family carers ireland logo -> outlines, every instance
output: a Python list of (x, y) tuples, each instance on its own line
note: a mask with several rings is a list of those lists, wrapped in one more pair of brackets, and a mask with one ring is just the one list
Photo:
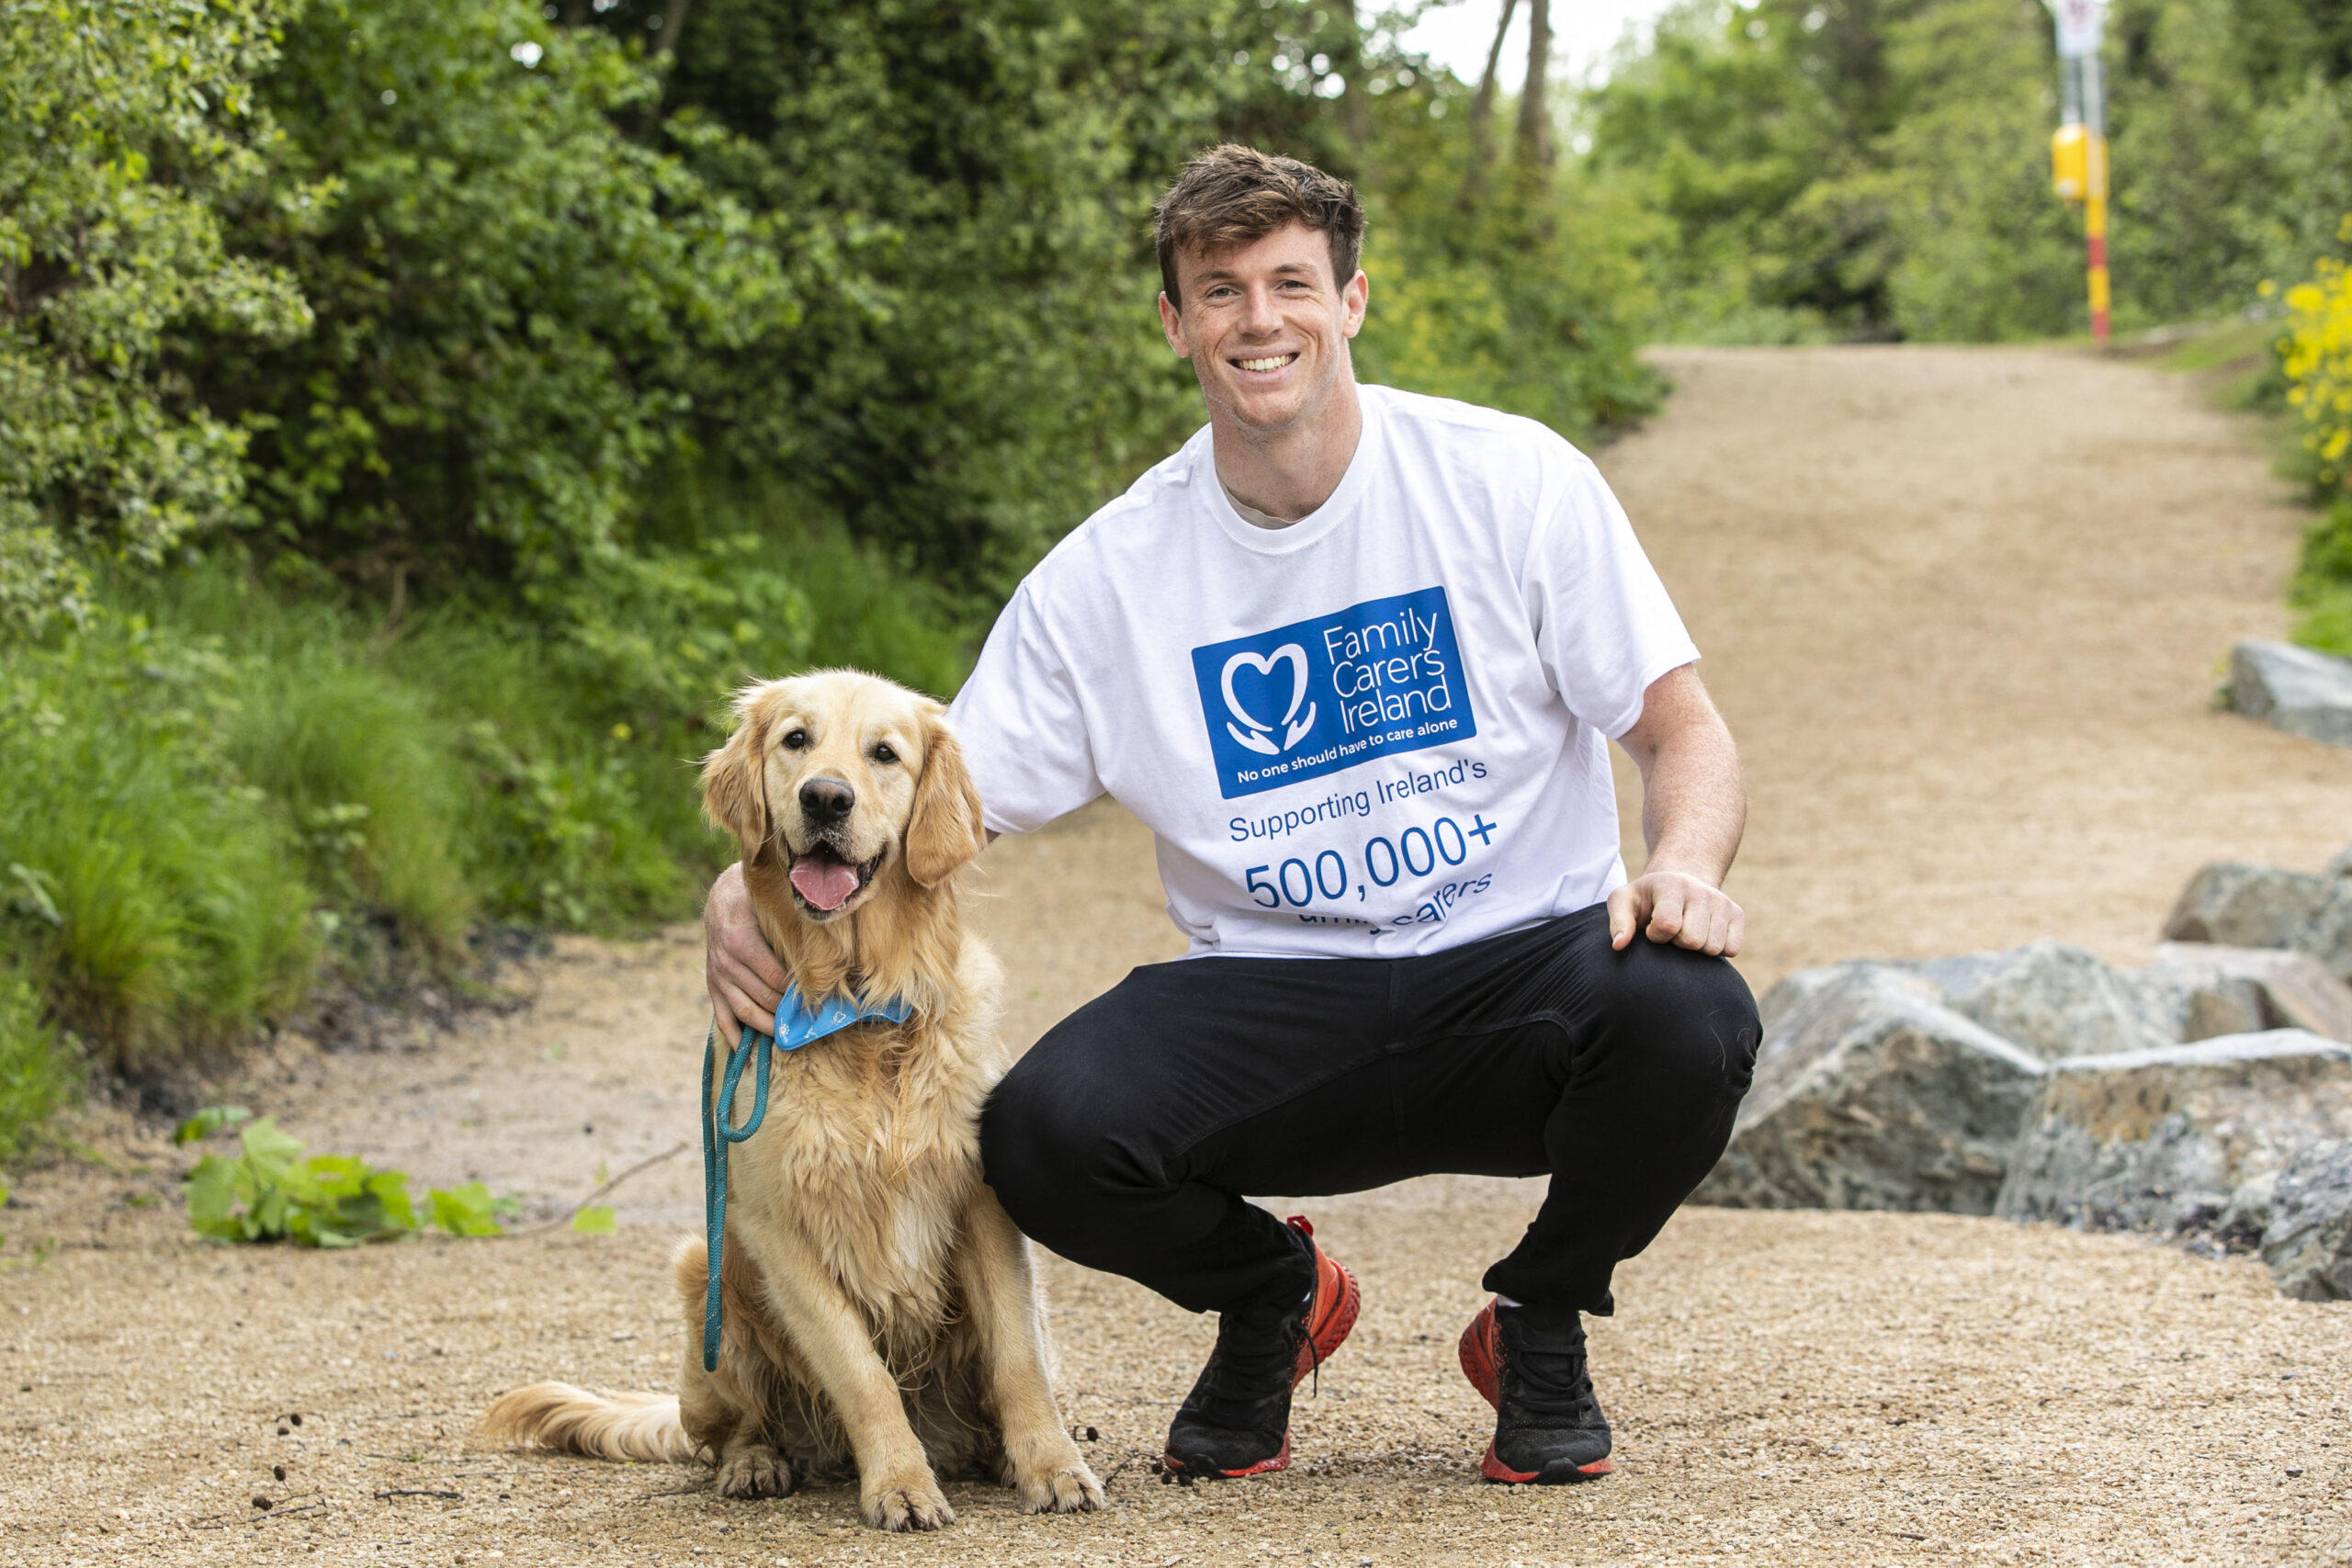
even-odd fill
[(1340, 611), (1192, 650), (1196, 678), (1223, 798), (1250, 795), (1344, 769), (1387, 753), (1414, 750), (1468, 739), (1476, 733), (1445, 591), (1434, 587), (1363, 603)]

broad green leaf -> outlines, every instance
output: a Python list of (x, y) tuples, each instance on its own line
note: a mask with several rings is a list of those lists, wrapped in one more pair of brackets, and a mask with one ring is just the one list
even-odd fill
[(231, 1217), (237, 1200), (234, 1162), (209, 1153), (200, 1158), (187, 1179), (187, 1205), (191, 1226), (200, 1234), (229, 1239), (242, 1239), (240, 1228)]
[(588, 1205), (582, 1208), (575, 1213), (570, 1228), (576, 1234), (599, 1235), (616, 1234), (616, 1223), (614, 1208), (605, 1205)]
[(214, 1105), (203, 1108), (177, 1125), (173, 1134), (173, 1144), (182, 1145), (206, 1138), (222, 1128), (249, 1121), (252, 1115), (249, 1110), (241, 1106)]
[(257, 1175), (273, 1183), (284, 1180), (300, 1155), (303, 1144), (277, 1127), (273, 1116), (265, 1116), (246, 1125), (240, 1134), (240, 1141)]
[(427, 1195), (432, 1223), (448, 1235), (458, 1236), (479, 1236), (501, 1235), (502, 1228), (494, 1215), (492, 1197), (482, 1182), (470, 1181), (450, 1190), (431, 1190)]
[(387, 1230), (415, 1231), (419, 1224), (409, 1190), (407, 1173), (397, 1171), (378, 1172), (368, 1179), (368, 1190), (378, 1201)]

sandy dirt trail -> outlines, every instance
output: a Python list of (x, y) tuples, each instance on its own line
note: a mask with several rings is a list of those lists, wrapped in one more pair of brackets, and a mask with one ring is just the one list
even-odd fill
[[(1594, 1367), (1618, 1433), (1619, 1474), (1577, 1490), (1502, 1491), (1475, 1479), (1489, 1416), (1453, 1365), (1479, 1273), (1533, 1211), (1534, 1184), (1446, 1178), (1304, 1205), (1367, 1288), (1361, 1326), (1297, 1411), (1297, 1463), (1283, 1476), (1197, 1490), (1156, 1485), (1146, 1468), (1212, 1329), (1120, 1280), (1049, 1265), (1063, 1396), (1116, 1506), (1090, 1517), (1029, 1518), (992, 1487), (951, 1486), (961, 1523), (941, 1537), (888, 1538), (860, 1529), (847, 1487), (750, 1505), (718, 1500), (700, 1468), (624, 1467), (469, 1450), (468, 1426), (495, 1391), (548, 1375), (609, 1387), (666, 1387), (684, 1337), (663, 1259), (700, 1213), (695, 1157), (679, 1156), (623, 1189), (618, 1235), (403, 1244), (352, 1255), (198, 1246), (175, 1213), (181, 1156), (94, 1112), (115, 1169), (72, 1165), (21, 1179), (0, 1275), (0, 1562), (740, 1563), (1500, 1564), (2352, 1562), (2352, 1310), (2278, 1301), (2261, 1269), (2141, 1243), (1951, 1217), (1686, 1211), (1619, 1277), (1620, 1314), (1594, 1326)], [(1708, 656), (1705, 671), (1745, 747), (1756, 806), (1735, 890), (1752, 913), (1751, 981), (1857, 953), (1930, 953), (2057, 936), (2132, 961), (2195, 864), (2222, 855), (2313, 866), (2352, 836), (2352, 758), (2210, 710), (2216, 662), (2234, 636), (2277, 632), (2297, 519), (2240, 433), (2176, 378), (2060, 351), (1843, 349), (1667, 354), (1679, 389), (1666, 417), (1602, 457)], [(287, 1039), (235, 1088), (320, 1148), (356, 1152), (436, 1183), (477, 1176), (548, 1213), (597, 1177), (691, 1137), (702, 1009), (693, 934), (628, 946), (569, 941), (521, 977), (535, 1004), (405, 1052), (329, 1055)], [(1136, 964), (1174, 953), (1141, 830), (1102, 806), (986, 855), (974, 914), (1009, 962), (1011, 1031), (1024, 1041)]]

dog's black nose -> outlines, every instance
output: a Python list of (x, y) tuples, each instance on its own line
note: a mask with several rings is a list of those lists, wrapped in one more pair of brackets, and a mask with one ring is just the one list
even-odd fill
[(799, 789), (799, 799), (804, 814), (810, 821), (818, 823), (834, 823), (845, 818), (854, 805), (854, 792), (846, 782), (831, 778), (816, 778), (806, 781)]

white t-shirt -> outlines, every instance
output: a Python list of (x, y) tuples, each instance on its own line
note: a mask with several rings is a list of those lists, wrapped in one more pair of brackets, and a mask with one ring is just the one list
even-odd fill
[(1107, 792), (1152, 829), (1170, 916), (1191, 940), (1191, 955), (1397, 956), (1436, 951), (1591, 906), (1624, 881), (1607, 743), (1637, 721), (1647, 684), (1698, 655), (1620, 506), (1588, 458), (1540, 423), (1470, 405), (1365, 386), (1361, 443), (1340, 484), (1317, 512), (1279, 531), (1250, 526), (1236, 512), (1216, 476), (1207, 427), (1066, 537), (1018, 586), (951, 711), (994, 831), (1030, 831)]

